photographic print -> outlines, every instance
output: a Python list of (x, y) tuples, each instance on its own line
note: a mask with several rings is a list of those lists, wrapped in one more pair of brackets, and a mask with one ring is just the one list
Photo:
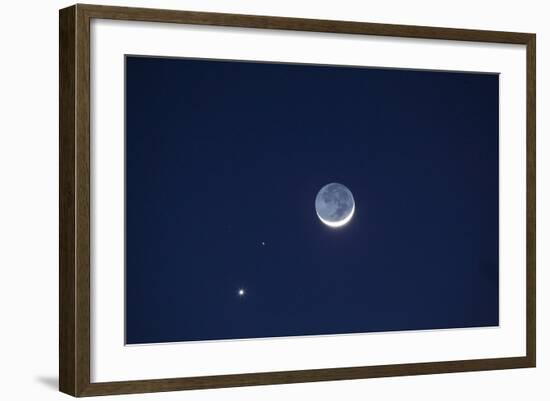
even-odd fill
[(536, 37), (535, 33), (331, 20), (76, 4), (59, 11), (59, 390), (74, 396), (92, 396), (525, 368), (536, 367)]
[(125, 56), (125, 236), (125, 306), (126, 344), (245, 339), (484, 327), (499, 326), (499, 75), (491, 73), (373, 68), (347, 66), (161, 57)]

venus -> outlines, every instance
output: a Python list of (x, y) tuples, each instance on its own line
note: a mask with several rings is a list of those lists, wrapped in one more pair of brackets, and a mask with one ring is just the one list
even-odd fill
[(321, 221), (328, 226), (334, 228), (343, 226), (349, 222), (354, 215), (355, 207), (355, 202), (351, 191), (344, 185), (337, 183), (330, 183), (321, 188), (316, 197), (315, 202), (315, 208), (318, 216)]

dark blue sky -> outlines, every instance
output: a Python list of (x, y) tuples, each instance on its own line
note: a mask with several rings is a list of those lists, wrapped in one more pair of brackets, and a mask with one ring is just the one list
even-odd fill
[[(378, 331), (469, 327), (498, 325), (498, 75), (167, 58), (126, 57), (126, 343), (140, 343), (350, 333)], [(340, 182), (351, 190), (356, 202), (356, 212), (349, 224), (336, 230), (323, 225), (315, 214), (314, 202), (318, 189), (331, 182)], [(245, 288), (245, 296), (237, 295), (238, 288)]]

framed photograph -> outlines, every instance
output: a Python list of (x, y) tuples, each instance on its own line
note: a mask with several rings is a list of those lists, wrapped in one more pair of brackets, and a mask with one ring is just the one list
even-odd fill
[(535, 34), (86, 5), (75, 5), (60, 11), (60, 391), (75, 396), (84, 396), (535, 367)]

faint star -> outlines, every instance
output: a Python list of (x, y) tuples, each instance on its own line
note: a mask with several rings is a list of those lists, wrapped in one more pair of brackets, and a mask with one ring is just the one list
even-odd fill
[(262, 246), (265, 246), (267, 244), (263, 241), (261, 242)]

